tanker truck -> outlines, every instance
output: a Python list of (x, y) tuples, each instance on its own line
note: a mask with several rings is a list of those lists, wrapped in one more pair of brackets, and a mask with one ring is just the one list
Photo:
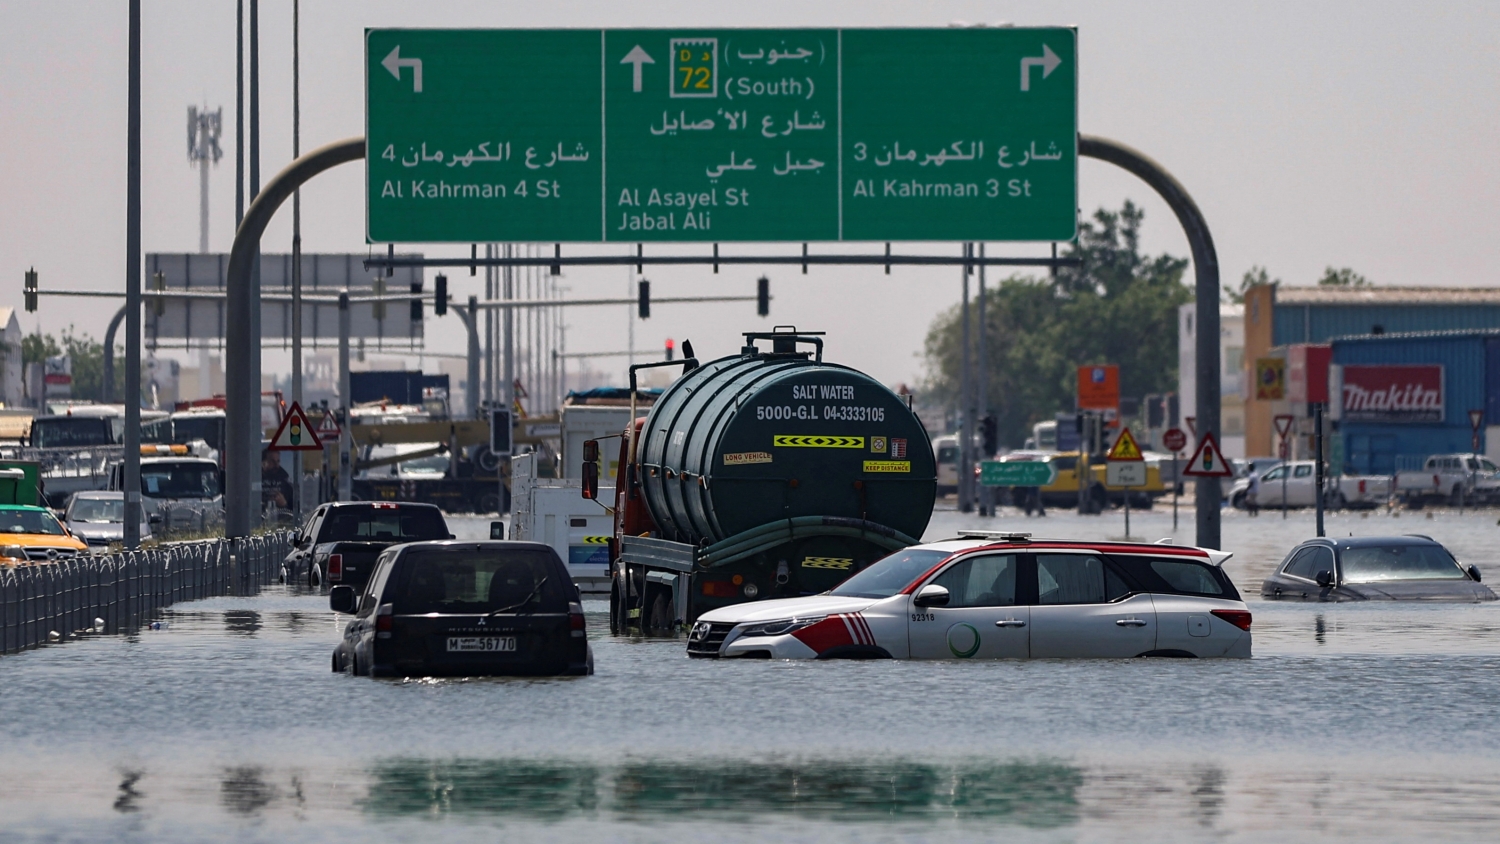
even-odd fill
[[(616, 633), (632, 628), (651, 635), (669, 635), (711, 609), (746, 601), (821, 593), (833, 587), (876, 560), (919, 541), (930, 519), (937, 491), (934, 454), (925, 429), (905, 400), (862, 372), (823, 360), (822, 333), (778, 329), (769, 333), (746, 332), (742, 353), (700, 365), (684, 342), (685, 360), (631, 366), (631, 393), (635, 394), (638, 369), (681, 365), (684, 373), (656, 400), (645, 418), (633, 413), (617, 444), (621, 472), (616, 473), (610, 558), (610, 621)], [(584, 498), (598, 497), (599, 442), (584, 445)]]

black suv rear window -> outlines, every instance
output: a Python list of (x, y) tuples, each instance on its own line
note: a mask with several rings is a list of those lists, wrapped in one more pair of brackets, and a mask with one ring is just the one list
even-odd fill
[(318, 538), (318, 542), (357, 541), (388, 542), (404, 542), (446, 539), (449, 532), (440, 511), (430, 507), (371, 507), (339, 508), (328, 516)]
[(1157, 559), (1150, 562), (1150, 568), (1178, 593), (1202, 595), (1223, 595), (1225, 590), (1208, 566), (1201, 563), (1186, 560), (1170, 559)]
[(566, 612), (569, 601), (566, 576), (554, 554), (547, 550), (458, 548), (409, 551), (401, 560), (402, 571), (395, 594), (388, 597), (396, 613), (406, 615), (433, 613), (456, 614), (492, 612), (508, 608), (516, 612)]

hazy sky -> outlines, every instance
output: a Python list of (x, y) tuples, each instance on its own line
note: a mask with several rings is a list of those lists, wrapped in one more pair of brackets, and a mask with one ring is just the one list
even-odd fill
[[(306, 0), (302, 5), (302, 149), (363, 133), (363, 31), (365, 27), (944, 26), (954, 21), (1079, 26), (1080, 130), (1131, 143), (1167, 166), (1190, 191), (1210, 221), (1226, 283), (1256, 263), (1290, 284), (1310, 284), (1326, 265), (1351, 266), (1384, 285), (1490, 285), (1500, 261), (1500, 155), (1500, 3), (1285, 2), (760, 2), (743, 4), (662, 2), (345, 2)], [(0, 290), (0, 304), (20, 305), (23, 271), (34, 264), (45, 288), (123, 289), (125, 275), (126, 3), (0, 0), (0, 26), (8, 42), (0, 57)], [(740, 343), (734, 333), (784, 323), (828, 331), (828, 355), (892, 383), (920, 378), (922, 341), (933, 316), (960, 298), (959, 270), (812, 269), (808, 274), (774, 267), (772, 319), (758, 320), (751, 304), (654, 308), (653, 319), (636, 325), (637, 347), (655, 351), (666, 337), (692, 338), (701, 358), (732, 353)], [(145, 0), (143, 16), (143, 224), (145, 252), (197, 250), (198, 181), (185, 156), (185, 109), (191, 103), (226, 107), (225, 158), (212, 176), (212, 250), (227, 251), (233, 235), (234, 2)], [(291, 160), (291, 1), (261, 3), (262, 180)], [(305, 251), (363, 251), (363, 167), (342, 166), (303, 191)], [(1085, 213), (1130, 199), (1146, 207), (1145, 248), (1186, 256), (1187, 243), (1165, 206), (1141, 183), (1106, 164), (1084, 160), (1079, 201)], [(758, 269), (648, 271), (656, 295), (752, 294)], [(24, 329), (54, 331), (70, 323), (99, 337), (117, 303), (44, 297), (39, 314), (22, 314)], [(570, 311), (569, 351), (615, 350), (626, 344), (626, 308)], [(565, 283), (578, 296), (626, 295), (631, 285), (626, 269), (571, 269)], [(462, 352), (462, 326), (451, 316), (427, 326), (430, 349)], [(289, 205), (266, 233), (265, 251), (290, 251)], [(1031, 244), (990, 244), (990, 254), (1038, 254), (1046, 248)], [(454, 273), (456, 299), (483, 286)], [(285, 354), (267, 354), (267, 370), (287, 366)], [(426, 246), (427, 255), (455, 254), (454, 247)]]

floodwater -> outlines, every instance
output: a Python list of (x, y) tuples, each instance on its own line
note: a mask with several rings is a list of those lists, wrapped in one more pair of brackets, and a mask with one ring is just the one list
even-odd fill
[[(598, 675), (556, 680), (378, 681), (331, 674), (328, 657), (342, 627), (319, 596), (276, 587), (255, 598), (224, 598), (177, 605), (162, 616), (166, 629), (74, 642), (0, 659), (0, 841), (144, 842), (389, 840), (740, 841), (1447, 841), (1496, 840), (1500, 827), (1500, 605), (1296, 606), (1256, 601), (1259, 581), (1293, 544), (1312, 534), (1311, 513), (1225, 513), (1224, 545), (1237, 554), (1226, 566), (1255, 612), (1255, 658), (1248, 661), (1046, 661), (1011, 663), (810, 663), (689, 661), (682, 642), (609, 638), (601, 602), (587, 604)], [(1328, 534), (1429, 533), (1500, 581), (1497, 511), (1329, 515)], [(929, 540), (969, 527), (1033, 531), (1041, 537), (1123, 537), (1123, 515), (980, 518), (944, 510), (935, 517)], [(1170, 509), (1132, 514), (1132, 536), (1152, 541), (1172, 534)], [(460, 536), (488, 536), (487, 521), (458, 520)], [(1178, 541), (1192, 540), (1191, 511), (1184, 507)]]

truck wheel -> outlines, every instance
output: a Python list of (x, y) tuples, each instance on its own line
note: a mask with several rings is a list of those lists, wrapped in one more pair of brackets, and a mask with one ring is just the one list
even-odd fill
[(1246, 492), (1241, 491), (1234, 494), (1230, 499), (1230, 503), (1233, 508), (1242, 510), (1246, 509)]
[(477, 467), (482, 471), (488, 474), (493, 474), (498, 471), (500, 463), (500, 456), (491, 450), (488, 445), (483, 445), (475, 452), (474, 461)]
[(1103, 512), (1108, 505), (1107, 493), (1103, 487), (1095, 485), (1090, 488), (1089, 497), (1093, 513), (1098, 514)]
[(479, 505), (478, 512), (481, 514), (498, 513), (500, 510), (500, 498), (498, 492), (490, 492), (482, 495), (479, 500)]
[(655, 595), (651, 602), (647, 626), (649, 635), (670, 636), (673, 631), (673, 617), (670, 606), (671, 602), (665, 590), (657, 590)]
[(1459, 506), (1463, 500), (1463, 496), (1461, 486), (1455, 485), (1452, 489), (1449, 496), (1449, 506)]

